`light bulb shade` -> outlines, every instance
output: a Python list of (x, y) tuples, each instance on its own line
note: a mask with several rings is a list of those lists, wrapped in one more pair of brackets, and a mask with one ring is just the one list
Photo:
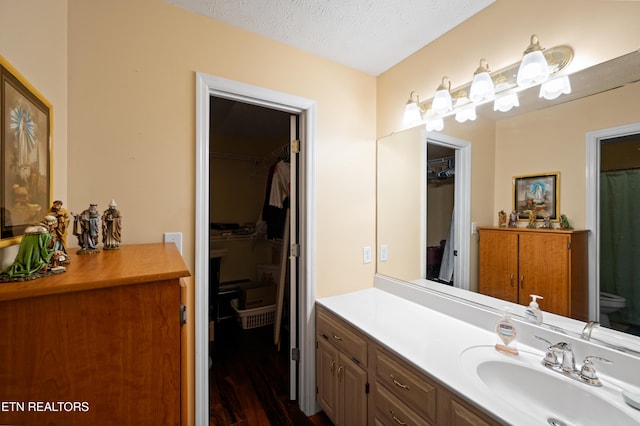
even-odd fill
[(407, 102), (404, 113), (404, 125), (407, 127), (411, 127), (421, 122), (422, 120), (420, 110), (416, 102)]
[(517, 75), (517, 85), (520, 87), (529, 87), (533, 85), (539, 84), (547, 80), (549, 75), (549, 67), (545, 58), (541, 50), (535, 50), (525, 54), (521, 62)]
[(475, 105), (470, 105), (461, 108), (456, 112), (455, 119), (458, 123), (463, 123), (469, 120), (473, 121), (477, 118)]
[(549, 100), (557, 99), (561, 94), (571, 94), (571, 87), (569, 77), (565, 75), (546, 82), (540, 86), (540, 90), (539, 97)]
[(495, 87), (492, 79), (488, 72), (481, 72), (476, 74), (475, 74), (471, 85), (470, 90), (469, 98), (474, 102), (479, 102), (486, 99), (491, 99), (495, 94)]
[(505, 95), (495, 99), (494, 104), (494, 111), (506, 112), (510, 110), (514, 107), (519, 107), (519, 99), (517, 93), (511, 93), (506, 95)]
[(429, 131), (440, 131), (443, 129), (444, 125), (442, 117), (436, 117), (430, 120), (427, 120), (426, 126), (426, 130)]
[(443, 89), (436, 91), (435, 95), (433, 99), (432, 106), (433, 111), (438, 114), (444, 114), (448, 112), (452, 109), (452, 99), (449, 90)]

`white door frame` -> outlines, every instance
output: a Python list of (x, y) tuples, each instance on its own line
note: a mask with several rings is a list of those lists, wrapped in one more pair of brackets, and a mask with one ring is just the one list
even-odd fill
[(307, 415), (315, 414), (319, 409), (315, 401), (315, 358), (313, 305), (315, 300), (315, 276), (311, 267), (315, 254), (315, 183), (314, 150), (316, 134), (316, 101), (198, 72), (196, 76), (196, 179), (195, 256), (195, 413), (196, 425), (209, 426), (209, 375), (208, 280), (209, 258), (209, 148), (210, 96), (225, 98), (297, 114), (300, 116), (301, 138), (299, 201), (300, 209), (299, 224), (300, 260), (299, 264), (298, 319), (299, 368), (298, 383), (298, 406)]
[[(458, 254), (454, 258), (454, 287), (469, 290), (470, 264), (471, 221), (470, 217), (471, 203), (471, 153), (472, 143), (443, 134), (432, 132), (425, 132), (424, 141), (424, 152), (427, 152), (427, 144), (433, 144), (455, 149), (454, 214), (454, 249)], [(426, 166), (425, 164), (424, 181), (426, 183)], [(426, 223), (424, 235), (426, 239)], [(426, 216), (422, 219), (426, 221)], [(424, 260), (427, 256), (422, 256)]]
[(640, 123), (625, 125), (586, 133), (586, 224), (589, 231), (588, 242), (588, 265), (589, 287), (589, 320), (599, 321), (600, 263), (600, 237), (599, 233), (600, 225), (600, 168), (601, 164), (600, 145), (601, 140), (625, 136), (640, 133)]

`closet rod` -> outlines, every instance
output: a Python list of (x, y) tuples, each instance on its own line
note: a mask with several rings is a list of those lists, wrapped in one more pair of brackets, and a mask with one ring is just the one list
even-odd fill
[(263, 156), (249, 155), (233, 154), (221, 152), (211, 152), (211, 158), (241, 161), (258, 162), (262, 161), (267, 162), (272, 159), (280, 157), (287, 154), (289, 150), (290, 144), (288, 143), (278, 149), (273, 151), (270, 153)]

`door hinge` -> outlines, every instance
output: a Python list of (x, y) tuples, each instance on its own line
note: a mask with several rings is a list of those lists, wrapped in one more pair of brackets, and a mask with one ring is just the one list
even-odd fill
[(292, 348), (291, 351), (291, 360), (298, 362), (300, 359), (300, 352), (298, 348)]
[(571, 241), (570, 240), (567, 244), (568, 246), (569, 251), (571, 248)]
[(185, 305), (181, 304), (180, 307), (180, 325), (181, 327), (187, 323), (187, 308)]
[(369, 388), (370, 390), (369, 383), (366, 383), (365, 388), (365, 393), (368, 394), (369, 394)]
[(296, 154), (300, 152), (300, 140), (292, 140), (291, 143), (291, 152)]
[(299, 257), (300, 255), (300, 244), (294, 243), (292, 243), (290, 249), (292, 258), (293, 257)]

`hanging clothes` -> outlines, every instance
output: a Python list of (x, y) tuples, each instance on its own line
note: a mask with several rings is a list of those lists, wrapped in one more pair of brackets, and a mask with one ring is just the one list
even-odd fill
[(452, 283), (454, 276), (454, 245), (453, 243), (455, 235), (455, 231), (454, 227), (455, 221), (455, 207), (452, 212), (450, 225), (443, 253), (439, 276), (439, 280), (440, 280), (446, 283)]
[(263, 206), (262, 219), (267, 223), (267, 239), (283, 238), (286, 218), (286, 211), (289, 207), (290, 179), (290, 164), (282, 160), (280, 160), (271, 166), (269, 170), (264, 204)]
[(290, 189), (290, 164), (282, 160), (275, 164), (273, 173), (271, 189), (269, 199), (269, 205), (274, 206), (279, 208), (283, 208), (283, 203), (285, 199), (289, 197)]

